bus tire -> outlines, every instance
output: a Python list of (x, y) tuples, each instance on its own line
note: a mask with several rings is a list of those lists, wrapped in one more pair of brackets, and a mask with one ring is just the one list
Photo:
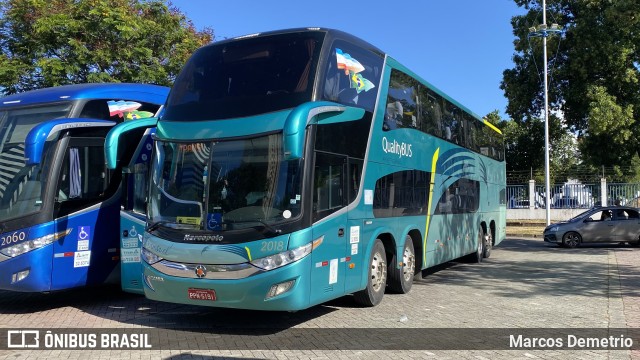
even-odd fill
[(485, 234), (481, 226), (478, 231), (477, 240), (477, 244), (476, 251), (466, 256), (467, 261), (471, 263), (481, 263), (483, 258), (483, 255), (485, 251), (484, 249), (485, 239)]
[(389, 277), (388, 284), (389, 289), (395, 293), (404, 294), (409, 292), (412, 286), (415, 274), (416, 258), (412, 239), (408, 234), (405, 239), (405, 243), (402, 255), (402, 266), (398, 270), (398, 255), (393, 255), (389, 264), (387, 273)]
[(387, 265), (385, 249), (380, 239), (376, 239), (371, 253), (369, 263), (368, 278), (366, 288), (354, 294), (354, 300), (359, 304), (370, 307), (375, 306), (380, 303), (384, 295), (387, 277)]
[(492, 237), (490, 233), (488, 233), (483, 236), (484, 242), (483, 258), (488, 258), (491, 256), (492, 244)]

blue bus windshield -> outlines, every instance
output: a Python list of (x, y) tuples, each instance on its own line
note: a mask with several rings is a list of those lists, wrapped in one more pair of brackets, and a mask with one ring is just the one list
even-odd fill
[(45, 186), (46, 176), (42, 176), (43, 169), (40, 164), (27, 166), (25, 159), (25, 139), (30, 130), (39, 123), (52, 119), (68, 117), (72, 108), (72, 102), (64, 102), (55, 104), (48, 104), (43, 106), (19, 107), (0, 110), (0, 223), (8, 219), (39, 211), (42, 204), (42, 190)]
[(202, 48), (196, 52), (181, 71), (169, 96), (162, 119), (170, 121), (188, 121), (213, 120), (243, 117), (291, 108), (308, 101), (312, 99), (314, 82), (320, 51), (325, 34), (321, 32), (306, 32), (302, 33), (288, 33), (256, 38), (249, 38), (238, 41), (216, 43)]

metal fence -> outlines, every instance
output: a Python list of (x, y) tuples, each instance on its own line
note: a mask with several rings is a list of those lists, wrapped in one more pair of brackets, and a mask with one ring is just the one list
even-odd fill
[[(606, 199), (602, 199), (601, 184), (564, 183), (559, 185), (557, 184), (550, 187), (550, 208), (566, 209), (575, 208), (588, 208), (601, 205), (604, 200), (609, 205), (624, 205), (636, 207), (640, 207), (640, 184), (624, 183), (616, 183), (606, 184), (606, 191), (604, 195)], [(543, 208), (545, 207), (545, 186), (536, 184), (534, 187), (534, 194), (530, 195), (529, 185), (508, 185), (506, 191), (508, 208)]]
[(640, 207), (639, 201), (640, 195), (640, 184), (618, 183), (607, 184), (607, 195), (609, 200), (608, 203), (611, 204), (624, 205), (636, 207)]

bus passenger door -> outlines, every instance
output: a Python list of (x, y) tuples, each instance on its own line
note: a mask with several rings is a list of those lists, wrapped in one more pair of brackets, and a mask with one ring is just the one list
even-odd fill
[(339, 210), (343, 209), (346, 203), (345, 195), (346, 173), (346, 156), (317, 151), (315, 157), (313, 196), (313, 239), (323, 238), (322, 244), (312, 252), (311, 289), (311, 303), (317, 303), (344, 295), (345, 279), (345, 264), (346, 248), (349, 242), (349, 236), (347, 230), (347, 213), (336, 214)]
[(123, 205), (120, 215), (120, 230), (121, 286), (124, 291), (133, 293), (144, 294), (142, 283), (142, 269), (140, 258), (142, 239), (146, 224), (146, 210), (150, 171), (150, 161), (153, 142), (151, 134), (156, 132), (152, 129), (146, 129), (144, 134), (133, 138), (123, 137), (123, 140), (133, 143), (141, 137), (137, 148), (133, 155), (129, 164), (125, 169), (123, 184)]
[(347, 185), (348, 197), (347, 201), (351, 206), (348, 216), (349, 218), (348, 227), (346, 230), (346, 244), (345, 267), (346, 274), (345, 283), (345, 293), (352, 293), (359, 290), (360, 285), (362, 281), (362, 268), (355, 264), (363, 264), (362, 257), (366, 249), (367, 242), (363, 240), (370, 237), (372, 220), (366, 219), (362, 207), (354, 202), (357, 198), (360, 185), (362, 180), (363, 160), (349, 157), (347, 165)]
[(116, 227), (118, 217), (119, 201), (113, 199), (109, 202), (107, 191), (110, 181), (105, 163), (103, 138), (69, 138), (62, 160), (55, 194), (54, 214), (56, 231), (69, 231), (65, 237), (54, 243), (54, 252), (52, 278), (52, 290), (102, 283), (111, 274), (118, 262), (118, 231)]

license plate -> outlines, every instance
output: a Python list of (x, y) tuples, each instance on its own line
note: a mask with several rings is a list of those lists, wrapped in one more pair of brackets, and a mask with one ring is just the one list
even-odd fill
[(197, 289), (189, 288), (188, 291), (188, 298), (194, 300), (201, 300), (216, 301), (216, 294), (214, 290), (206, 289)]

